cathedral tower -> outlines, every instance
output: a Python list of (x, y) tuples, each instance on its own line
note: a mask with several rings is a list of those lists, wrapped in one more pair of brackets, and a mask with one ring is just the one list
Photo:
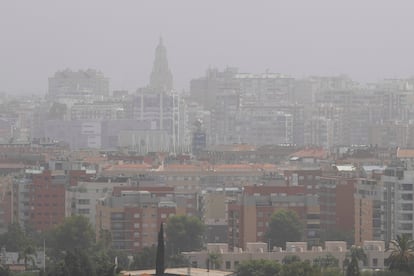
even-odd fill
[(167, 54), (167, 50), (163, 44), (162, 38), (160, 38), (159, 43), (156, 49), (152, 72), (150, 78), (150, 82), (149, 86), (154, 89), (168, 92), (172, 90), (173, 86), (172, 74), (168, 66)]

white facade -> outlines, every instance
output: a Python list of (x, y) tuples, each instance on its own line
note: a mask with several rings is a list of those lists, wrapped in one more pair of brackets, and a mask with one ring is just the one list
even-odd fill
[[(299, 257), (302, 261), (309, 260), (312, 264), (315, 259), (326, 257), (330, 255), (339, 260), (338, 265), (342, 268), (343, 262), (349, 252), (347, 249), (346, 242), (342, 241), (325, 241), (325, 249), (320, 246), (315, 246), (308, 250), (306, 243), (300, 242), (288, 242), (286, 245), (286, 250), (279, 248), (275, 248), (269, 251), (267, 244), (262, 242), (250, 243), (246, 244), (246, 251), (239, 249), (232, 251), (228, 250), (227, 244), (207, 244), (207, 250), (198, 252), (184, 252), (183, 255), (190, 259), (196, 267), (205, 268), (208, 255), (213, 252), (219, 254), (223, 264), (221, 268), (228, 271), (232, 271), (236, 270), (237, 266), (244, 261), (264, 259), (278, 261), (280, 264), (286, 256), (295, 255)], [(389, 254), (385, 249), (384, 241), (364, 241), (363, 247), (367, 255), (367, 265), (363, 268), (370, 269), (383, 269), (385, 260)]]
[(122, 103), (101, 102), (89, 103), (91, 104), (80, 103), (72, 105), (70, 109), (70, 119), (73, 120), (115, 120), (124, 118), (124, 109)]
[(126, 186), (130, 186), (129, 182), (110, 181), (112, 180), (108, 178), (107, 182), (78, 182), (78, 186), (70, 187), (66, 192), (66, 216), (77, 215), (81, 215), (87, 217), (92, 225), (95, 226), (96, 214), (96, 205), (99, 199), (103, 198), (107, 195), (111, 194), (114, 187)]
[[(152, 144), (156, 148), (161, 148), (173, 152), (184, 152), (189, 149), (190, 143), (190, 136), (184, 102), (178, 94), (172, 91), (168, 93), (164, 92), (155, 91), (151, 89), (139, 89), (136, 94), (133, 100), (133, 106), (132, 113), (133, 119), (142, 123), (148, 125), (148, 129), (131, 133), (125, 132), (120, 134), (120, 146), (130, 146), (135, 148), (142, 149), (146, 152), (146, 145)], [(152, 136), (157, 135), (157, 133), (162, 136), (149, 139)], [(144, 141), (144, 143), (138, 144), (138, 141)], [(156, 141), (149, 141), (154, 138)], [(166, 133), (169, 137), (164, 137)]]
[(411, 240), (414, 236), (414, 170), (405, 170), (400, 167), (388, 167), (385, 171), (383, 178), (382, 176), (383, 190), (382, 209), (383, 213), (382, 218), (382, 231), (384, 234), (383, 240), (388, 241), (396, 238), (397, 235), (407, 235)]
[(121, 131), (119, 134), (119, 146), (129, 148), (141, 153), (156, 152), (169, 152), (172, 147), (171, 135), (167, 131), (163, 130), (155, 130), (127, 131)]

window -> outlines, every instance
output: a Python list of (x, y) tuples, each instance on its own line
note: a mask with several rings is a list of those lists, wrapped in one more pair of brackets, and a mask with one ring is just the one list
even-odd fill
[(378, 265), (378, 259), (377, 258), (373, 258), (372, 263), (374, 267), (377, 267)]
[(123, 229), (123, 224), (118, 222), (114, 222), (116, 223), (112, 223), (112, 229)]
[(231, 262), (230, 261), (226, 261), (225, 265), (227, 270), (231, 269)]
[(400, 227), (401, 230), (411, 230), (413, 229), (413, 225), (410, 223), (402, 223)]
[(111, 215), (111, 219), (116, 220), (120, 220), (124, 219), (124, 214), (122, 213), (112, 213)]
[(412, 191), (413, 189), (413, 184), (402, 184), (401, 186), (402, 190), (408, 191)]
[(402, 200), (408, 200), (412, 201), (413, 199), (413, 195), (411, 194), (402, 194), (401, 197)]
[(135, 213), (134, 216), (134, 218), (140, 218), (140, 214), (139, 213)]
[(79, 209), (78, 212), (78, 214), (89, 214), (90, 212), (90, 210), (88, 209)]
[(412, 211), (413, 209), (413, 205), (410, 203), (406, 203), (401, 205), (401, 209), (405, 211)]
[(78, 202), (78, 204), (82, 205), (86, 205), (90, 204), (90, 200), (88, 199), (79, 199)]
[(401, 214), (400, 217), (401, 220), (413, 220), (413, 214)]

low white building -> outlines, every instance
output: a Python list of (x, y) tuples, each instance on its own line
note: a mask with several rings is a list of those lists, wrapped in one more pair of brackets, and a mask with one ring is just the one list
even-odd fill
[[(346, 241), (326, 241), (323, 249), (321, 246), (314, 246), (309, 250), (306, 242), (286, 242), (286, 250), (276, 247), (268, 251), (268, 244), (261, 242), (247, 243), (245, 252), (241, 248), (237, 248), (233, 251), (228, 251), (228, 245), (223, 243), (217, 244), (207, 244), (207, 250), (196, 252), (183, 252), (184, 256), (190, 261), (194, 267), (206, 268), (208, 257), (210, 253), (214, 253), (219, 254), (222, 262), (221, 269), (228, 271), (235, 271), (238, 265), (244, 261), (264, 259), (267, 260), (273, 260), (281, 263), (285, 257), (294, 255), (299, 257), (303, 261), (307, 260), (313, 263), (315, 259), (331, 256), (339, 260), (339, 267), (342, 268), (343, 263), (346, 258), (349, 251), (346, 246)], [(383, 241), (363, 241), (363, 247), (364, 251), (367, 256), (367, 261), (364, 267), (366, 269), (384, 269), (384, 260), (388, 257), (389, 253), (385, 251), (385, 246)]]

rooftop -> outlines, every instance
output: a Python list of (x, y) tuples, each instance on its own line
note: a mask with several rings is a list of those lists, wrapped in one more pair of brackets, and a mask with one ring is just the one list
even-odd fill
[(399, 149), (398, 147), (397, 152), (397, 158), (414, 158), (414, 149)]
[(300, 150), (291, 154), (290, 156), (292, 157), (311, 158), (322, 159), (326, 159), (327, 157), (327, 151), (321, 148), (306, 148), (301, 150)]
[[(194, 276), (222, 276), (233, 275), (233, 272), (223, 271), (214, 270), (210, 270), (198, 268), (191, 268), (191, 275)], [(151, 270), (127, 271), (121, 271), (121, 275), (128, 276), (134, 276), (155, 275), (155, 270), (153, 269)], [(167, 268), (165, 271), (166, 274), (175, 275), (188, 275), (188, 268)]]

